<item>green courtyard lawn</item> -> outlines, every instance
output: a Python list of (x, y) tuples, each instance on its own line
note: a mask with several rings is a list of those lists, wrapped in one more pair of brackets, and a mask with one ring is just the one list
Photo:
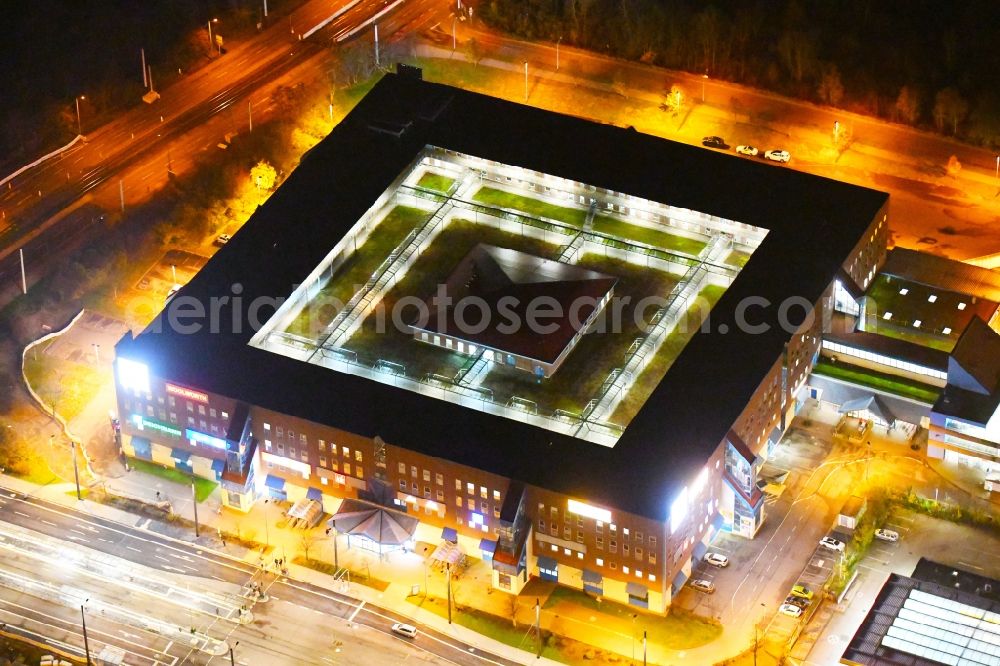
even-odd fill
[[(440, 374), (450, 378), (468, 361), (469, 357), (414, 340), (411, 333), (399, 330), (392, 323), (391, 313), (401, 298), (409, 296), (423, 300), (433, 295), (438, 285), (444, 283), (460, 260), (479, 243), (511, 248), (540, 256), (551, 256), (558, 246), (535, 239), (462, 220), (455, 220), (446, 227), (412, 265), (403, 279), (385, 295), (379, 308), (366, 318), (359, 330), (348, 340), (344, 347), (357, 353), (360, 362), (371, 365), (380, 359), (403, 364), (409, 377), (420, 379), (430, 373)], [(406, 308), (399, 315), (406, 324), (417, 315), (414, 308)], [(378, 312), (384, 312), (384, 326), (379, 325)]]
[(697, 299), (674, 329), (663, 342), (652, 360), (635, 381), (632, 387), (618, 405), (611, 420), (616, 423), (628, 423), (638, 412), (644, 402), (664, 377), (673, 363), (693, 336), (698, 332), (703, 322), (725, 291), (725, 287), (710, 285), (702, 289)]
[(455, 183), (455, 179), (433, 172), (428, 171), (424, 173), (418, 181), (418, 186), (424, 188), (447, 194)]
[(706, 247), (707, 242), (643, 226), (633, 224), (607, 216), (597, 215), (593, 222), (593, 231), (600, 233), (614, 236), (627, 240), (631, 240), (669, 251), (675, 251), (696, 256)]
[(722, 633), (721, 626), (685, 612), (673, 610), (665, 616), (638, 611), (633, 607), (604, 599), (598, 602), (596, 598), (582, 591), (559, 585), (554, 588), (543, 606), (544, 610), (557, 611), (565, 608), (567, 616), (581, 615), (579, 608), (587, 609), (589, 615), (605, 616), (605, 621), (598, 620), (598, 626), (614, 627), (621, 632), (631, 632), (635, 626), (640, 631), (647, 630), (650, 642), (672, 650), (691, 649), (705, 645), (717, 639)]
[(55, 341), (50, 341), (39, 345), (26, 355), (24, 369), (28, 382), (49, 407), (68, 421), (79, 415), (103, 384), (111, 379), (110, 375), (84, 363), (80, 363), (56, 356), (50, 356), (46, 352)]
[(405, 238), (409, 232), (427, 220), (431, 213), (418, 208), (397, 206), (376, 227), (362, 246), (341, 265), (334, 276), (302, 310), (293, 322), (286, 328), (286, 332), (312, 338), (329, 323), (386, 258)]
[(218, 484), (214, 481), (190, 474), (174, 468), (170, 468), (144, 460), (133, 458), (129, 458), (129, 464), (134, 470), (154, 476), (189, 487), (192, 481), (195, 485), (196, 500), (200, 503), (209, 497)]
[[(533, 376), (522, 370), (496, 365), (482, 382), (483, 386), (492, 389), (498, 402), (506, 403), (512, 395), (536, 402), (541, 412), (549, 413), (560, 409), (579, 414), (596, 394), (610, 372), (624, 363), (626, 351), (641, 333), (635, 318), (635, 305), (647, 297), (666, 297), (677, 282), (676, 278), (668, 273), (589, 253), (581, 258), (577, 266), (614, 276), (619, 279), (614, 291), (617, 298), (628, 296), (632, 299), (620, 309), (621, 315), (617, 323), (614, 316), (607, 321), (606, 332), (592, 331), (584, 335), (556, 373), (539, 384)], [(612, 313), (606, 308), (604, 317)], [(622, 426), (628, 423), (615, 420)]]
[(751, 253), (739, 250), (732, 250), (725, 259), (725, 263), (742, 269), (750, 259)]
[(474, 201), (490, 206), (498, 207), (520, 211), (529, 216), (538, 217), (543, 217), (562, 222), (579, 228), (583, 226), (587, 216), (587, 210), (583, 209), (560, 206), (537, 199), (486, 186), (479, 189), (473, 197)]
[(940, 395), (939, 388), (899, 376), (879, 372), (855, 366), (850, 366), (840, 363), (832, 363), (825, 359), (821, 359), (814, 368), (813, 372), (821, 375), (880, 390), (893, 394), (914, 399), (926, 403), (934, 403)]

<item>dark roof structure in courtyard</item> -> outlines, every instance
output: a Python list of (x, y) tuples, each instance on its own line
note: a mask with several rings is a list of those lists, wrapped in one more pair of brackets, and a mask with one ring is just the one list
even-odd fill
[[(378, 436), (392, 444), (647, 517), (665, 521), (672, 501), (724, 438), (790, 339), (777, 306), (790, 296), (817, 302), (888, 200), (887, 194), (769, 164), (716, 152), (401, 75), (385, 75), (328, 137), (306, 154), (297, 169), (140, 336), (120, 342), (117, 354), (147, 363), (152, 374), (364, 436)], [(711, 312), (711, 331), (694, 335), (612, 448), (304, 362), (250, 346), (254, 318), (264, 322), (269, 314), (247, 310), (254, 299), (280, 299), (292, 292), (428, 144), (768, 229), (766, 238)], [(222, 296), (217, 332), (172, 330), (166, 321), (195, 299), (205, 306)], [(752, 308), (747, 314), (768, 330), (754, 334), (740, 330), (737, 303), (750, 296), (766, 298), (773, 306)], [(799, 308), (790, 308), (790, 316), (804, 316)]]
[[(461, 260), (446, 282), (444, 293), (452, 302), (440, 308), (435, 305), (436, 295), (429, 299), (429, 319), (419, 329), (446, 334), (480, 345), (548, 363), (554, 362), (579, 331), (579, 325), (588, 321), (600, 300), (612, 290), (618, 279), (598, 272), (513, 250), (480, 243)], [(509, 322), (515, 316), (520, 323), (528, 320), (528, 306), (542, 298), (551, 299), (553, 317), (538, 317), (537, 323), (547, 328), (555, 325), (555, 330), (533, 331), (524, 325), (508, 332)], [(485, 314), (470, 306), (463, 309), (461, 318), (456, 316), (458, 303), (468, 297), (477, 298), (486, 308)], [(506, 316), (501, 310), (501, 302), (507, 303)]]

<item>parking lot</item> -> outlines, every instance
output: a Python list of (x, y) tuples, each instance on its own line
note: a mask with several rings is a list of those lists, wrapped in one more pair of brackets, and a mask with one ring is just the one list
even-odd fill
[(814, 633), (817, 639), (804, 663), (819, 666), (838, 662), (843, 651), (862, 621), (889, 574), (910, 575), (921, 557), (988, 577), (1000, 578), (1000, 537), (982, 530), (906, 511), (898, 511), (891, 516), (886, 526), (900, 533), (900, 541), (893, 544), (875, 540), (864, 560), (859, 565), (857, 578), (840, 605), (832, 605), (824, 617), (817, 616), (806, 631)]

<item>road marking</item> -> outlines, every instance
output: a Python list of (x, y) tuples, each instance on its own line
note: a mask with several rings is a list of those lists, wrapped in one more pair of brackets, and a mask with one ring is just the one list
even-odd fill
[(127, 548), (136, 552), (143, 552), (139, 549), (131, 546), (126, 545), (126, 549)]
[(165, 562), (169, 562), (170, 560), (162, 556), (158, 555), (155, 555), (153, 556)]
[(958, 565), (972, 568), (983, 572), (983, 568), (978, 566), (960, 561), (958, 561)]
[(53, 527), (57, 527), (56, 523), (43, 519), (40, 519), (40, 523), (41, 522), (48, 525)]
[(79, 530), (73, 529), (74, 528), (69, 528), (69, 531), (81, 535), (85, 535), (85, 533)]
[(349, 622), (354, 622), (354, 618), (361, 612), (361, 609), (365, 607), (365, 603), (363, 600), (358, 606), (347, 620)]
[(14, 513), (21, 516), (28, 518), (30, 518), (29, 514), (24, 513), (20, 511), (15, 510)]

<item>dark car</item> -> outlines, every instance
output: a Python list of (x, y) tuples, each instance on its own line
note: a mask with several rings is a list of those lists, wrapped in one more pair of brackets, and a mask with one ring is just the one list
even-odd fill
[(729, 145), (725, 143), (724, 138), (717, 136), (707, 136), (702, 139), (702, 144), (707, 147), (721, 149), (728, 149)]

